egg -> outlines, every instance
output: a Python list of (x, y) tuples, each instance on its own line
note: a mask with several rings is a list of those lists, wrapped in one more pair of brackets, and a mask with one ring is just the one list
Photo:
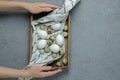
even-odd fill
[(48, 52), (49, 54), (50, 50), (49, 48), (45, 48), (44, 50), (47, 54)]
[(68, 30), (68, 26), (66, 25), (65, 25), (63, 30), (66, 31)]
[(59, 53), (60, 55), (64, 55), (65, 53), (65, 52), (62, 48)]
[(62, 62), (57, 62), (56, 65), (57, 66), (59, 67), (62, 66)]
[(52, 45), (53, 41), (51, 40), (47, 40), (47, 43), (49, 46)]
[(50, 38), (53, 42), (55, 40), (55, 36), (53, 35), (54, 36), (50, 36)]
[(52, 34), (53, 32), (54, 31), (50, 28), (48, 28), (47, 31), (48, 34)]
[(38, 30), (37, 32), (39, 37), (43, 39), (46, 39), (48, 37), (48, 33), (46, 31), (42, 30)]
[(50, 46), (50, 50), (53, 52), (59, 52), (60, 51), (60, 47), (56, 44), (54, 44)]
[(57, 23), (51, 26), (51, 28), (55, 30), (60, 30), (62, 26), (60, 23)]
[(45, 30), (45, 28), (44, 24), (41, 24), (40, 27), (41, 30)]
[(67, 32), (63, 32), (62, 34), (66, 39), (68, 37), (68, 33)]
[(52, 55), (53, 58), (56, 58), (57, 57), (57, 53), (53, 52)]
[(63, 35), (57, 35), (56, 38), (56, 44), (60, 45), (61, 47), (64, 43), (64, 39)]
[(63, 58), (62, 61), (62, 62), (65, 66), (68, 62), (67, 58)]
[(37, 45), (38, 48), (40, 49), (45, 48), (46, 44), (47, 46), (47, 41), (45, 40), (38, 40)]

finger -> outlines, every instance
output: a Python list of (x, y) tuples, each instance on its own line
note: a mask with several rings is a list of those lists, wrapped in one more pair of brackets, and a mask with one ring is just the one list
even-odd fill
[(46, 7), (56, 9), (56, 8), (60, 8), (60, 7), (55, 5), (44, 3), (42, 7)]
[(40, 70), (51, 70), (53, 68), (49, 66), (44, 66), (40, 68), (42, 69)]
[(52, 76), (62, 71), (63, 70), (59, 69), (58, 70), (46, 72), (40, 72), (45, 76), (43, 77)]
[(42, 12), (49, 12), (53, 10), (52, 8), (40, 8), (39, 10)]

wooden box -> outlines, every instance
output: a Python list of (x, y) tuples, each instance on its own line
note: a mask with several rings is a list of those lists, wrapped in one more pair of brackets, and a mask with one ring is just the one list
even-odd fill
[[(65, 55), (60, 59), (55, 61), (47, 66), (57, 67), (55, 66), (56, 62), (61, 61), (62, 58), (65, 58), (66, 57), (68, 61), (67, 65), (65, 65), (61, 67), (58, 68), (64, 68), (68, 69), (70, 66), (70, 15), (69, 15), (66, 23), (68, 27), (68, 36), (69, 37), (65, 38)], [(33, 13), (30, 17), (30, 23), (34, 20), (40, 19), (39, 18), (44, 16), (48, 14), (49, 13), (41, 13), (39, 14), (34, 14), (33, 16)], [(32, 55), (32, 37), (33, 29), (31, 24), (30, 27), (30, 59)]]

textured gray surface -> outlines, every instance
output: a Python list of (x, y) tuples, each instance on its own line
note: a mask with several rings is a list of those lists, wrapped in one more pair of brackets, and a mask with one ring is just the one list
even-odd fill
[[(72, 12), (71, 13), (71, 66), (69, 71), (65, 71), (61, 73), (56, 75), (56, 76), (43, 79), (40, 79), (41, 80), (120, 80), (120, 75), (119, 77), (120, 71), (120, 0), (82, 0), (80, 4), (74, 8)], [(29, 46), (29, 17), (28, 13), (25, 13), (21, 11), (20, 12), (0, 13), (0, 66), (4, 66), (16, 68), (21, 68), (25, 66), (28, 62)], [(62, 4), (63, 0), (40, 0), (46, 2), (55, 4), (60, 5)], [(1, 80), (17, 80), (15, 79), (0, 79)], [(39, 0), (35, 0), (33, 1), (37, 1)], [(35, 79), (35, 80), (39, 80), (39, 79)], [(28, 1), (30, 0), (25, 0)]]

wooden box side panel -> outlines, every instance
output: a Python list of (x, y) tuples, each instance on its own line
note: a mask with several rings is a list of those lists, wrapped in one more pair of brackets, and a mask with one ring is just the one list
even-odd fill
[(70, 41), (71, 29), (70, 22), (71, 18), (70, 20), (70, 14), (68, 17), (68, 43), (67, 41), (68, 45), (67, 44), (68, 48), (68, 54), (67, 52), (68, 56), (68, 69), (70, 66)]
[(33, 41), (32, 36), (33, 31), (32, 28), (33, 30), (31, 23), (33, 19), (33, 15), (31, 15), (30, 18), (30, 59), (32, 55), (32, 39)]

